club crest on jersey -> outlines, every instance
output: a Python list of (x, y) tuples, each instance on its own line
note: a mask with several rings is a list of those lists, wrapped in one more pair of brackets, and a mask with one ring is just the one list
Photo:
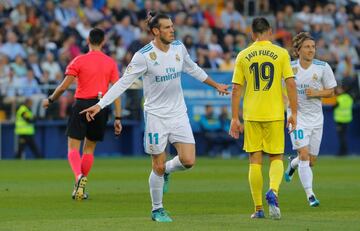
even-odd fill
[(316, 72), (312, 77), (313, 80), (316, 81), (318, 80), (318, 75), (317, 77)]
[(156, 60), (157, 56), (155, 52), (151, 52), (149, 55), (150, 59), (155, 60)]
[(128, 65), (125, 72), (128, 74), (130, 74), (132, 71), (133, 67), (130, 65)]
[(176, 61), (180, 62), (180, 57), (177, 53), (175, 57), (176, 59)]
[(298, 70), (298, 68), (297, 67), (293, 67), (292, 70), (295, 76), (297, 74)]

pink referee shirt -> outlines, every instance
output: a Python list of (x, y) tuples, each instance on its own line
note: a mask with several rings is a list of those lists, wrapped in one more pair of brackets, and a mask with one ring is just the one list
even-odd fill
[(80, 55), (73, 59), (67, 67), (64, 75), (69, 75), (73, 76), (77, 78), (77, 86), (75, 94), (75, 98), (82, 99), (86, 99), (97, 98), (99, 92), (102, 92), (103, 96), (107, 91), (110, 83), (115, 83), (119, 77), (119, 73), (116, 62), (111, 58), (100, 51), (90, 51), (84, 55)]

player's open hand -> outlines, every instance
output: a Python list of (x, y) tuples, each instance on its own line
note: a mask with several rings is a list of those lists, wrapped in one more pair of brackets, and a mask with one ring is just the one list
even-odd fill
[(239, 133), (243, 133), (244, 128), (239, 119), (232, 119), (231, 122), (229, 131), (229, 135), (234, 138), (237, 139), (239, 138)]
[(289, 129), (289, 133), (288, 131), (289, 134), (293, 132), (296, 128), (297, 124), (297, 116), (293, 114), (287, 119), (287, 123), (286, 127)]
[(115, 120), (114, 123), (114, 132), (116, 136), (119, 136), (122, 130), (122, 128), (121, 121), (119, 120)]
[(318, 97), (318, 90), (311, 88), (307, 88), (306, 90), (305, 88), (305, 93), (307, 97)]
[(228, 89), (229, 87), (228, 85), (224, 84), (218, 84), (217, 87), (218, 88), (216, 88), (220, 95), (228, 95), (229, 93)]
[(80, 112), (80, 114), (82, 114), (86, 113), (86, 118), (88, 122), (93, 121), (95, 119), (95, 115), (101, 111), (101, 107), (97, 104), (94, 105)]

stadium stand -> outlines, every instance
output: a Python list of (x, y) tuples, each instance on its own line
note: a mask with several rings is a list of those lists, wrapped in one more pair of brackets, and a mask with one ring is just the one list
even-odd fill
[[(145, 19), (149, 10), (162, 11), (170, 15), (175, 25), (176, 37), (184, 43), (192, 58), (202, 67), (217, 72), (232, 70), (237, 53), (247, 47), (251, 40), (249, 29), (250, 23), (255, 14), (265, 16), (272, 24), (274, 32), (274, 42), (290, 50), (292, 36), (301, 31), (309, 31), (317, 42), (318, 58), (328, 62), (335, 72), (338, 84), (351, 86), (351, 94), (355, 101), (355, 105), (359, 105), (360, 67), (359, 61), (360, 49), (360, 1), (302, 0), (261, 0), (257, 1), (247, 0), (236, 1), (170, 0), (54, 0), (2, 0), (0, 4), (0, 120), (9, 123), (14, 121), (16, 107), (28, 96), (36, 102), (50, 94), (62, 80), (65, 67), (76, 56), (87, 51), (87, 45), (83, 42), (92, 27), (98, 27), (106, 31), (108, 41), (105, 51), (117, 61), (122, 73), (135, 52), (150, 41), (151, 37), (146, 28)], [(41, 120), (65, 120), (73, 102), (73, 90), (69, 90), (46, 113), (41, 110), (38, 103), (34, 104), (33, 113)], [(128, 100), (124, 97), (125, 115), (129, 119), (139, 120), (141, 116), (141, 80), (129, 91)], [(333, 104), (335, 100), (326, 100), (324, 104)]]

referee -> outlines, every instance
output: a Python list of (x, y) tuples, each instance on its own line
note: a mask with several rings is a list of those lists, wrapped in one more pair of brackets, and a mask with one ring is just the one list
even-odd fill
[[(102, 110), (95, 118), (93, 122), (87, 122), (85, 115), (80, 115), (79, 112), (97, 103), (100, 97), (107, 92), (109, 85), (115, 83), (119, 77), (119, 73), (116, 62), (111, 58), (100, 51), (105, 43), (105, 35), (103, 31), (97, 28), (95, 28), (90, 31), (87, 41), (89, 48), (89, 52), (83, 55), (80, 55), (73, 59), (67, 67), (65, 73), (65, 77), (61, 84), (57, 87), (51, 96), (43, 100), (43, 107), (46, 108), (60, 97), (63, 92), (76, 80), (77, 86), (75, 94), (76, 101), (73, 106), (71, 115), (68, 121), (66, 132), (68, 139), (68, 160), (73, 172), (75, 176), (75, 187), (72, 196), (73, 199), (80, 200), (87, 199), (87, 195), (85, 192), (85, 186), (87, 182), (87, 176), (93, 164), (94, 158), (94, 152), (97, 141), (102, 141), (104, 136), (108, 115), (108, 110)], [(115, 100), (115, 119), (114, 124), (115, 134), (120, 135), (122, 128), (120, 118), (120, 99)], [(81, 158), (80, 154), (80, 147), (82, 139), (84, 142)]]

